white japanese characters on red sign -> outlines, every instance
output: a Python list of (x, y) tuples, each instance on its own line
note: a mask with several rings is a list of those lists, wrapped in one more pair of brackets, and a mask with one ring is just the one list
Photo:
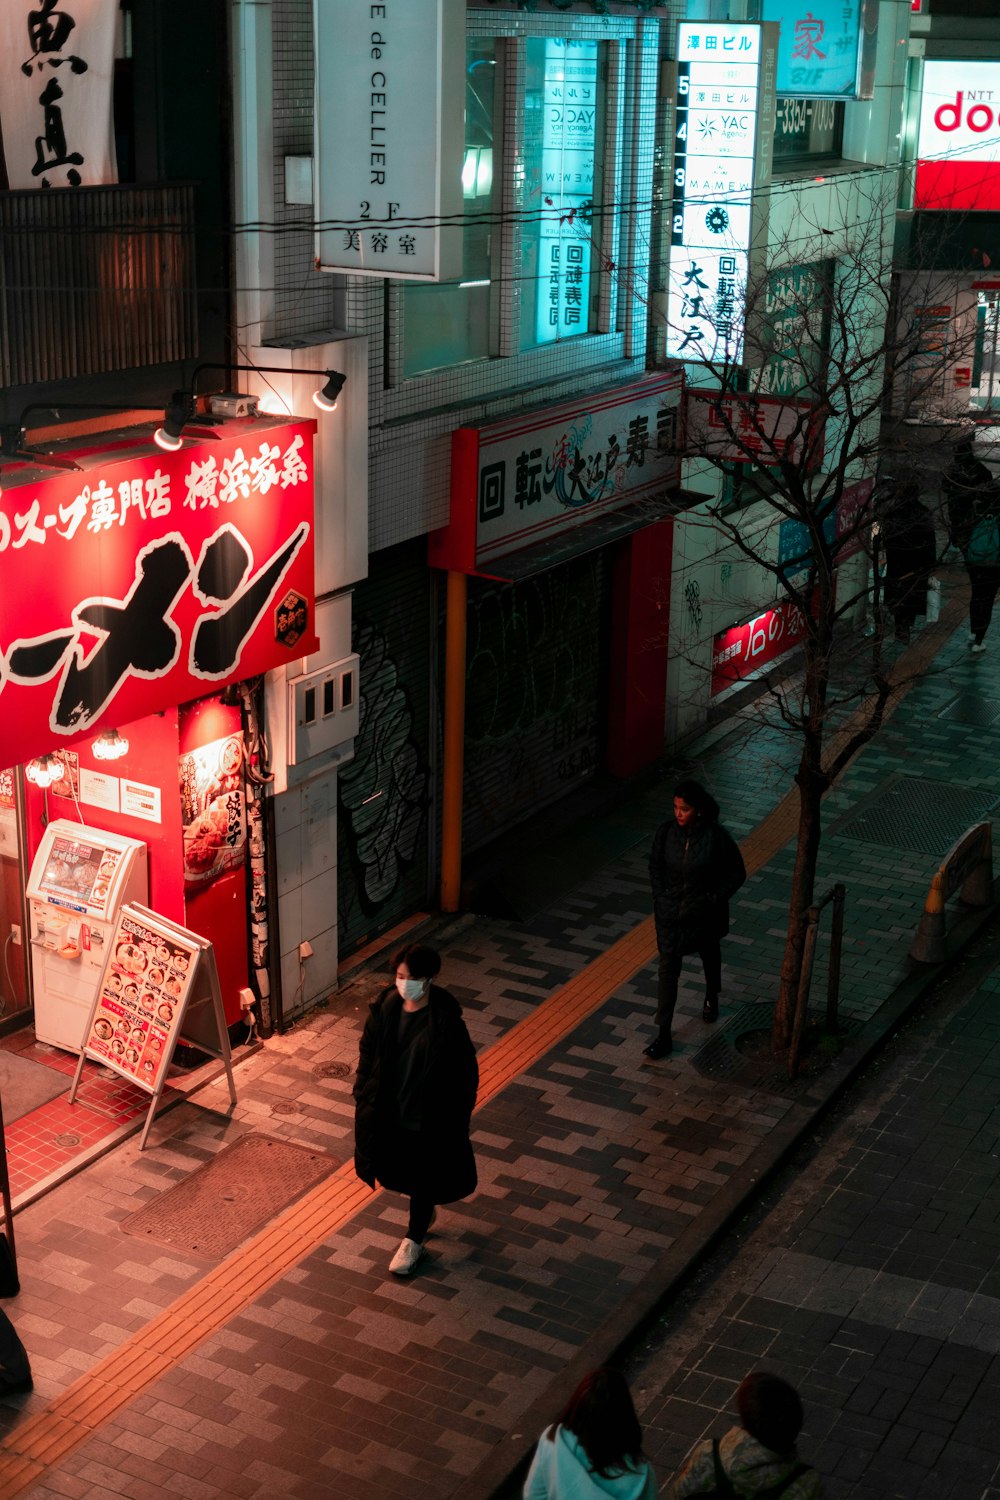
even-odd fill
[(6, 485), (0, 501), (0, 559), (17, 568), (18, 588), (0, 596), (0, 707), (8, 733), (8, 759), (18, 762), (71, 738), (203, 695), (214, 684), (257, 674), (316, 648), (312, 628), (313, 582), (312, 422), (259, 426), (260, 428), (156, 457), (120, 457), (114, 450), (90, 459), (87, 468), (20, 486)]

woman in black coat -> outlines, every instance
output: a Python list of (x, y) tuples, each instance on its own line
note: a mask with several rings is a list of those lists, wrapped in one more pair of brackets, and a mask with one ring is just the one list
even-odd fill
[(718, 822), (719, 807), (709, 793), (696, 781), (683, 781), (675, 788), (673, 817), (662, 824), (655, 835), (650, 860), (650, 873), (659, 958), (658, 977), (657, 1036), (643, 1051), (651, 1059), (666, 1057), (672, 1050), (671, 1028), (683, 958), (688, 953), (700, 954), (707, 984), (702, 1018), (709, 1023), (717, 1020), (721, 977), (721, 939), (729, 930), (729, 899), (747, 878), (739, 846)]
[(393, 982), (374, 1000), (363, 1031), (355, 1086), (355, 1169), (360, 1179), (410, 1196), (408, 1229), (388, 1268), (394, 1275), (411, 1275), (423, 1253), (423, 1243), (434, 1216), (435, 1206), (467, 1198), (477, 1187), (477, 1172), (469, 1134), (478, 1085), (478, 1067), (475, 1052), (455, 997), (432, 982), (440, 970), (440, 955), (429, 947), (412, 943), (396, 956)]

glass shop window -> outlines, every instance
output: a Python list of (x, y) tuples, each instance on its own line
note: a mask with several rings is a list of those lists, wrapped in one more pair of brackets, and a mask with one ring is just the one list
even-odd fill
[(494, 352), (495, 340), (491, 281), (495, 246), (499, 246), (499, 226), (494, 217), (494, 203), (500, 202), (498, 149), (500, 132), (496, 125), (496, 114), (502, 95), (495, 38), (469, 39), (467, 48), (465, 117), (465, 149), (462, 178), (464, 215), (463, 232), (463, 266), (461, 280), (433, 284), (407, 283), (403, 290), (404, 343), (403, 377), (410, 377), (443, 367), (488, 357)]

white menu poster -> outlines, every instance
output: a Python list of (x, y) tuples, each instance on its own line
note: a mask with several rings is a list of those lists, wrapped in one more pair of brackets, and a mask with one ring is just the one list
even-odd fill
[(119, 912), (68, 1101), (74, 1103), (86, 1058), (104, 1065), (153, 1095), (139, 1147), (144, 1148), (177, 1041), (183, 1038), (224, 1063), (232, 1105), (237, 1103), (228, 1037), (213, 946), (207, 940), (137, 903), (127, 903)]

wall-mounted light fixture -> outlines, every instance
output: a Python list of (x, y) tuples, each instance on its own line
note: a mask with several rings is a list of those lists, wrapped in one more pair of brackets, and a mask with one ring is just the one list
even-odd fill
[(216, 370), (224, 372), (267, 373), (286, 375), (312, 374), (324, 377), (324, 384), (313, 393), (313, 401), (321, 411), (330, 412), (335, 409), (339, 395), (347, 379), (346, 375), (333, 370), (290, 370), (284, 367), (242, 364), (203, 364), (196, 367), (192, 375), (189, 390), (175, 391), (165, 411), (163, 425), (154, 432), (154, 440), (161, 448), (174, 451), (182, 446), (184, 426), (194, 417), (198, 377), (205, 370)]
[(49, 752), (44, 755), (33, 759), (27, 762), (24, 769), (26, 779), (43, 790), (47, 790), (66, 773), (62, 759), (53, 752)]
[(129, 740), (120, 734), (116, 728), (102, 730), (91, 744), (91, 750), (97, 760), (112, 761), (120, 759), (128, 753), (130, 744)]

